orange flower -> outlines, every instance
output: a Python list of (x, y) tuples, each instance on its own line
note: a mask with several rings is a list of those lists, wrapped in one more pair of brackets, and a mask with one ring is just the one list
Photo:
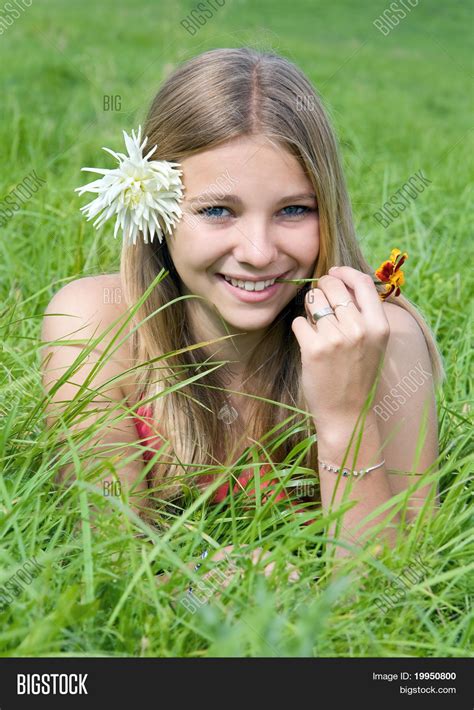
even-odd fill
[(396, 248), (391, 251), (389, 260), (383, 262), (375, 272), (375, 276), (379, 279), (379, 283), (385, 283), (385, 292), (380, 294), (380, 297), (383, 301), (391, 295), (400, 296), (400, 288), (405, 282), (404, 274), (401, 270), (402, 265), (409, 256), (406, 252), (402, 252)]

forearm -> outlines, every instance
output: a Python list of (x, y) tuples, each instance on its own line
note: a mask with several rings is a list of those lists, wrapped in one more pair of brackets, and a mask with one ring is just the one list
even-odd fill
[[(340, 524), (334, 523), (330, 530), (331, 537), (339, 529), (338, 539), (346, 541), (350, 546), (358, 545), (360, 539), (365, 539), (369, 529), (385, 521), (380, 541), (387, 542), (390, 546), (394, 545), (399, 517), (391, 512), (391, 508), (376, 516), (367, 522), (361, 522), (374, 510), (393, 497), (385, 464), (361, 477), (349, 476), (345, 477), (324, 468), (319, 464), (319, 474), (322, 506), (325, 512), (336, 511), (342, 502), (357, 501), (343, 516)], [(365, 421), (360, 442), (358, 445), (360, 425), (349, 448), (349, 443), (358, 417), (347, 416), (344, 420), (334, 421), (330, 427), (316, 427), (318, 436), (318, 459), (339, 467), (344, 463), (344, 467), (358, 470), (379, 464), (383, 459), (381, 436), (375, 418), (368, 415)], [(336, 557), (346, 556), (351, 553), (339, 544), (336, 549)]]

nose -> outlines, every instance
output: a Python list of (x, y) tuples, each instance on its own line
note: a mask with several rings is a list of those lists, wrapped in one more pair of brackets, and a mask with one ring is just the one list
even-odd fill
[(241, 263), (246, 263), (252, 265), (257, 269), (261, 269), (277, 261), (278, 253), (277, 245), (269, 227), (265, 221), (253, 220), (241, 221), (240, 226), (236, 226), (236, 245), (234, 249), (234, 258)]

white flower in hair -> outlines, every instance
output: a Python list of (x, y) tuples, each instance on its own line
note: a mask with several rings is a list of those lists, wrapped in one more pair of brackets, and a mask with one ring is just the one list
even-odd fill
[(182, 212), (179, 203), (183, 195), (182, 171), (177, 169), (178, 163), (167, 161), (148, 160), (155, 151), (157, 145), (144, 157), (142, 151), (148, 140), (147, 136), (141, 144), (141, 125), (136, 136), (132, 130), (132, 137), (123, 132), (128, 155), (117, 153), (105, 147), (103, 149), (115, 157), (119, 163), (119, 167), (113, 170), (92, 168), (82, 168), (82, 170), (101, 174), (103, 177), (74, 190), (81, 195), (85, 192), (97, 193), (98, 197), (81, 209), (89, 221), (101, 213), (93, 224), (99, 229), (113, 214), (117, 217), (114, 232), (115, 239), (120, 226), (123, 231), (123, 239), (136, 244), (138, 231), (142, 232), (145, 243), (152, 242), (156, 232), (161, 243), (165, 231), (171, 234), (171, 230), (182, 216)]

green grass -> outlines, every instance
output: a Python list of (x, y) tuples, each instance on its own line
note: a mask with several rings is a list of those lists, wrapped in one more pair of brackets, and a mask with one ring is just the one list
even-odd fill
[[(44, 569), (0, 616), (0, 654), (7, 656), (125, 656), (462, 656), (471, 653), (473, 637), (472, 433), (470, 371), (471, 362), (472, 230), (468, 216), (473, 194), (470, 130), (472, 51), (468, 42), (473, 8), (467, 2), (421, 3), (385, 38), (371, 23), (387, 8), (383, 2), (341, 2), (316, 6), (308, 0), (291, 7), (280, 1), (231, 0), (192, 38), (179, 23), (195, 5), (181, 2), (83, 2), (75, 4), (53, 1), (32, 5), (0, 37), (3, 66), (0, 138), (2, 166), (1, 200), (33, 169), (46, 183), (1, 230), (0, 459), (0, 586), (35, 554)], [(372, 548), (357, 550), (334, 579), (325, 543), (326, 518), (320, 511), (312, 525), (302, 526), (285, 508), (266, 504), (249, 513), (239, 496), (230, 507), (209, 508), (203, 498), (190, 500), (185, 513), (163, 516), (164, 534), (139, 525), (125, 504), (104, 498), (91, 480), (80, 480), (70, 489), (57, 489), (52, 482), (58, 462), (41, 416), (42, 392), (38, 367), (39, 328), (46, 304), (61, 284), (78, 276), (118, 270), (120, 244), (83, 221), (74, 188), (83, 183), (80, 167), (96, 164), (103, 145), (118, 147), (122, 130), (142, 124), (149, 103), (170, 67), (207, 48), (248, 44), (281, 52), (300, 65), (322, 94), (338, 132), (360, 241), (370, 263), (377, 266), (393, 245), (408, 250), (406, 295), (417, 303), (434, 330), (445, 359), (447, 379), (438, 397), (441, 454), (438, 478), (442, 506), (434, 519), (401, 528), (396, 549), (377, 560)], [(233, 544), (270, 549), (276, 572), (267, 580), (243, 552), (235, 560), (241, 574), (192, 614), (180, 605), (174, 590), (188, 585), (187, 562), (199, 554), (202, 536), (211, 547)], [(432, 184), (385, 230), (372, 216), (395, 190), (420, 168)], [(384, 614), (374, 601), (412, 560), (417, 551), (430, 571)], [(284, 564), (289, 558), (300, 571), (300, 580), (292, 585), (285, 581)], [(103, 111), (103, 94), (121, 95), (121, 111)], [(90, 527), (90, 503), (102, 509), (95, 531)], [(157, 586), (154, 574), (161, 569), (172, 575), (168, 583)], [(118, 521), (127, 527), (119, 534)]]

